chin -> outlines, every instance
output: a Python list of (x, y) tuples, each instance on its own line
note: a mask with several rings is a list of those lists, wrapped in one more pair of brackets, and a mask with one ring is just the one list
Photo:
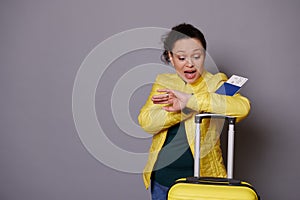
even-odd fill
[(189, 79), (185, 78), (185, 82), (186, 82), (190, 84), (191, 84), (197, 81), (201, 76), (198, 76), (192, 79)]
[(197, 79), (189, 80), (191, 79), (185, 81), (190, 84), (191, 84), (195, 82), (196, 82)]

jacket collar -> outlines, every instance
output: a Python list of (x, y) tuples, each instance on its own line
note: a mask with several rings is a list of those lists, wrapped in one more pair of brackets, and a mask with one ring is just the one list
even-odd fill
[(182, 80), (182, 76), (181, 78), (176, 72), (176, 74), (180, 80), (181, 79), (184, 83), (184, 84), (188, 84), (194, 87), (195, 86), (199, 85), (205, 78), (207, 74), (207, 72), (208, 71), (204, 70), (200, 77), (194, 82), (190, 84), (188, 83), (183, 79)]

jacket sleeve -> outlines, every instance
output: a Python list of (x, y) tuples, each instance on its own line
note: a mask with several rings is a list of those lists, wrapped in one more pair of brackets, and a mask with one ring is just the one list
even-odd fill
[(219, 80), (213, 84), (215, 85), (211, 91), (209, 90), (208, 90), (204, 92), (195, 92), (189, 100), (186, 106), (188, 108), (200, 113), (201, 112), (206, 112), (222, 114), (236, 117), (238, 122), (245, 118), (249, 113), (250, 109), (250, 104), (249, 100), (245, 97), (238, 93), (233, 96), (230, 96), (222, 95), (214, 93), (215, 90), (225, 81), (223, 75), (223, 80)]
[(138, 120), (140, 125), (143, 129), (145, 131), (151, 134), (156, 134), (192, 116), (192, 113), (184, 114), (186, 113), (180, 112), (168, 112), (162, 109), (162, 107), (166, 105), (158, 104), (154, 104), (151, 99), (153, 95), (159, 94), (157, 91), (158, 89), (167, 88), (161, 84), (159, 84), (159, 75), (152, 87), (152, 89), (148, 98), (145, 104), (142, 108), (138, 117)]

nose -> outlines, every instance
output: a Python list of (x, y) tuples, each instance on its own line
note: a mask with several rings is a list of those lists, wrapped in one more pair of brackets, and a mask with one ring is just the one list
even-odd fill
[(189, 67), (192, 67), (193, 66), (193, 62), (191, 58), (187, 58), (186, 61), (187, 61), (186, 65)]

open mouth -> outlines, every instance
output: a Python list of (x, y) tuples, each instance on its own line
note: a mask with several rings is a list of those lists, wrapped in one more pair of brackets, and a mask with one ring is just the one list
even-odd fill
[(185, 71), (184, 72), (184, 73), (191, 74), (195, 73), (197, 71), (195, 70), (187, 70)]
[(184, 74), (187, 79), (191, 79), (195, 78), (196, 74), (196, 70), (188, 70), (184, 71)]

